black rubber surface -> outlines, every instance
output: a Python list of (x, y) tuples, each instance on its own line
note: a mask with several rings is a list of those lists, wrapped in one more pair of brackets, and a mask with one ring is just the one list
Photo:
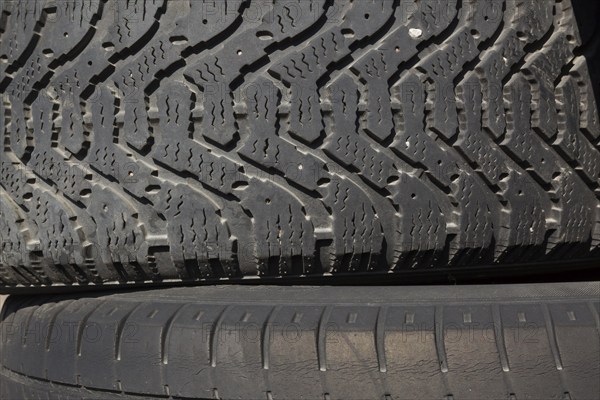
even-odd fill
[(598, 32), (585, 17), (580, 35), (576, 17), (598, 10), (592, 3), (548, 0), (394, 0), (168, 1), (164, 0), (2, 1), (0, 13), (0, 147), (0, 288), (179, 282), (256, 277), (322, 276), (331, 274), (404, 272), (414, 269), (479, 266), (498, 272), (504, 264), (599, 258), (600, 226), (599, 220), (600, 132), (595, 89), (589, 66), (598, 46)]
[(412, 287), (262, 287), (240, 286), (184, 288), (101, 295), (83, 299), (61, 296), (49, 298), (12, 296), (8, 299), (0, 326), (2, 334), (2, 399), (200, 398), (205, 399), (341, 399), (345, 400), (402, 399), (520, 399), (595, 400), (600, 398), (600, 282), (560, 284)]

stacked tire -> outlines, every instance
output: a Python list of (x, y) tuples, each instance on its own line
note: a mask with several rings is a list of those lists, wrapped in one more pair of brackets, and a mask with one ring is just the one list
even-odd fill
[[(286, 299), (281, 292), (270, 305), (262, 293), (271, 287), (246, 288), (232, 285), (381, 285), (392, 293), (391, 285), (569, 280), (597, 280), (600, 255), (600, 155), (598, 3), (581, 0), (340, 0), (244, 0), (219, 2), (204, 0), (19, 0), (0, 3), (0, 290), (13, 294), (4, 310), (3, 396), (35, 398), (46, 392), (59, 397), (272, 398), (476, 398), (495, 396), (502, 398), (598, 398), (599, 388), (588, 383), (596, 378), (598, 314), (593, 282), (581, 294), (569, 285), (569, 302), (564, 310), (547, 305), (551, 296), (534, 297), (532, 312), (517, 311), (517, 324), (542, 324), (549, 364), (532, 365), (550, 384), (526, 388), (511, 370), (504, 325), (513, 323), (512, 300), (503, 298), (458, 311), (494, 323), (492, 343), (501, 366), (467, 354), (448, 354), (443, 309), (434, 294), (391, 300), (373, 293), (381, 307), (348, 311), (333, 297), (310, 306), (292, 296), (293, 306), (275, 304)], [(387, 368), (387, 324), (404, 329), (409, 313), (426, 325), (416, 330), (434, 333), (433, 347), (415, 346), (427, 368)], [(296, 320), (305, 342), (284, 363), (297, 366), (297, 385), (277, 385), (267, 357), (292, 345), (269, 343), (280, 332), (269, 327), (276, 321)], [(348, 363), (347, 375), (330, 371), (324, 351), (330, 318), (343, 333), (366, 342), (350, 347), (358, 359)], [(214, 337), (240, 321), (258, 336), (256, 343), (235, 345), (227, 333), (223, 350)], [(580, 341), (595, 350), (586, 355), (559, 334), (565, 314)], [(203, 320), (209, 325), (209, 347), (188, 348)], [(103, 328), (102, 337), (87, 350), (82, 339), (93, 321)], [(143, 331), (140, 343), (122, 346), (129, 320)], [(421, 299), (438, 305), (396, 315), (392, 310)], [(73, 322), (74, 339), (53, 340), (58, 325)], [(310, 295), (327, 296), (324, 290), (275, 287), (271, 290)], [(494, 375), (503, 381), (498, 390), (472, 382)], [(436, 376), (440, 385), (421, 393), (422, 376)], [(562, 352), (582, 356), (571, 373)], [(40, 343), (29, 342), (37, 325), (47, 326)], [(191, 324), (190, 333), (169, 336), (178, 323)], [(154, 287), (181, 285), (204, 285), (181, 292)], [(367, 385), (364, 391), (343, 384), (350, 376)], [(239, 306), (258, 292), (256, 310)], [(334, 360), (351, 350), (339, 348), (328, 353)], [(409, 375), (410, 386), (390, 384)], [(461, 373), (447, 365), (454, 356)], [(164, 354), (183, 350), (174, 360)], [(201, 379), (185, 375), (195, 368)], [(514, 350), (521, 357), (534, 349)], [(574, 394), (579, 383), (588, 390)]]

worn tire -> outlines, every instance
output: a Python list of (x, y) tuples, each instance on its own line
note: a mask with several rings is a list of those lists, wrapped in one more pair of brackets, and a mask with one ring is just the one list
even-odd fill
[(59, 297), (50, 298), (10, 296), (0, 326), (2, 341), (0, 381), (2, 399), (131, 399), (135, 398), (281, 400), (304, 399), (358, 400), (423, 399), (492, 399), (597, 400), (600, 396), (600, 283), (584, 283), (493, 286), (379, 287), (212, 287), (164, 289), (83, 298)]
[[(1, 161), (0, 180), (0, 283), (3, 290), (91, 285), (204, 281), (253, 277), (296, 277), (397, 272), (478, 266), (497, 274), (505, 264), (600, 259), (599, 146), (600, 129), (592, 65), (599, 41), (588, 16), (598, 15), (598, 2), (582, 1), (483, 0), (261, 1), (168, 1), (164, 0), (74, 1), (3, 1), (0, 22)], [(580, 14), (587, 23), (579, 30)]]

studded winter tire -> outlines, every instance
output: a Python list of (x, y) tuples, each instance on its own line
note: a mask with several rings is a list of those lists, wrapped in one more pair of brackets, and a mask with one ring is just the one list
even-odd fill
[(361, 275), (394, 277), (414, 272), (480, 268), (492, 274), (517, 263), (532, 271), (539, 263), (600, 260), (600, 171), (597, 52), (600, 41), (593, 16), (599, 14), (598, 2), (567, 0), (346, 0), (192, 1), (140, 0), (3, 1), (0, 6), (0, 155), (0, 283), (3, 290), (225, 280), (320, 277)]

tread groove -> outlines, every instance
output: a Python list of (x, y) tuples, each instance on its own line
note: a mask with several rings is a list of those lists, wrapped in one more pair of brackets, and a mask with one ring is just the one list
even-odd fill
[(190, 304), (184, 304), (175, 311), (168, 319), (165, 324), (164, 328), (161, 332), (161, 360), (162, 364), (167, 365), (169, 357), (168, 348), (169, 350), (168, 344), (170, 340), (170, 335), (172, 326), (176, 319)]
[(440, 371), (445, 374), (449, 372), (447, 358), (445, 341), (444, 334), (444, 321), (443, 316), (444, 310), (443, 306), (436, 306), (434, 313), (434, 324), (435, 328), (434, 332), (436, 349)]
[(563, 371), (563, 364), (559, 349), (555, 331), (554, 327), (554, 323), (548, 307), (547, 305), (543, 305), (542, 308), (549, 345), (556, 365), (556, 370)]
[(328, 306), (323, 309), (322, 314), (319, 320), (317, 335), (317, 357), (319, 370), (323, 372), (327, 371), (327, 358), (326, 354), (327, 334), (327, 326), (331, 315), (333, 311), (333, 306)]
[(270, 346), (272, 339), (272, 326), (273, 322), (281, 308), (281, 306), (275, 306), (270, 312), (265, 322), (263, 327), (261, 347), (262, 363), (263, 369), (266, 370), (270, 369), (270, 363), (271, 357)]
[(82, 350), (83, 338), (88, 319), (93, 315), (94, 311), (95, 312), (101, 307), (105, 304), (105, 301), (101, 301), (96, 303), (92, 309), (87, 313), (82, 318), (78, 328), (76, 343), (76, 352), (79, 357), (83, 356), (82, 355)]
[(128, 320), (131, 315), (144, 304), (142, 303), (138, 303), (121, 318), (117, 326), (115, 337), (115, 341), (114, 348), (115, 346), (114, 358), (117, 362), (121, 360), (122, 342), (122, 336)]
[(510, 372), (510, 366), (506, 346), (504, 335), (504, 331), (500, 309), (499, 305), (493, 305), (492, 308), (493, 321), (494, 325), (494, 330), (496, 341), (497, 349), (499, 356), (501, 365), (503, 372)]
[(386, 352), (385, 345), (385, 323), (387, 316), (388, 308), (384, 306), (379, 308), (377, 316), (375, 334), (376, 352), (378, 361), (379, 371), (383, 373), (387, 372)]
[(217, 351), (219, 343), (219, 337), (218, 337), (221, 326), (226, 314), (230, 310), (230, 306), (226, 306), (221, 311), (211, 330), (209, 342), (210, 348), (210, 364), (213, 368), (217, 367)]

